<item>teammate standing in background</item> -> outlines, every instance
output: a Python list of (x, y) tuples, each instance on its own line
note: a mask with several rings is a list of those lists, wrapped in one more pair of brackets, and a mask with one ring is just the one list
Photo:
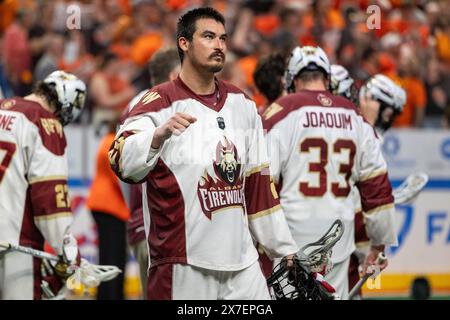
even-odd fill
[[(142, 187), (138, 184), (131, 184), (126, 187), (129, 197), (128, 201), (131, 215), (127, 226), (128, 236), (128, 241), (139, 265), (141, 285), (144, 299), (147, 297), (147, 275), (149, 264), (149, 258), (143, 218), (142, 197)], [(152, 57), (149, 63), (149, 71), (151, 83), (150, 87), (158, 85), (167, 81), (171, 81), (176, 79), (180, 70), (180, 61), (177, 48), (170, 48), (168, 49), (162, 49), (156, 52)], [(130, 103), (127, 109), (127, 114), (141, 99), (150, 90), (144, 90), (135, 97)]]
[(263, 94), (267, 101), (267, 105), (263, 106), (258, 106), (261, 115), (269, 105), (281, 96), (286, 94), (284, 82), (284, 75), (286, 67), (286, 62), (284, 57), (280, 54), (272, 54), (259, 60), (254, 72), (253, 75), (254, 82), (259, 92)]
[[(109, 129), (105, 136), (100, 141), (96, 158), (96, 168), (95, 173), (86, 202), (86, 206), (90, 209), (97, 227), (98, 241), (98, 250), (99, 264), (104, 265), (112, 265), (116, 266), (122, 270), (125, 270), (127, 258), (127, 253), (126, 224), (130, 216), (130, 211), (125, 201), (118, 179), (110, 168), (108, 157), (109, 148), (114, 141), (117, 124), (117, 120), (120, 114), (116, 110), (116, 120), (111, 119), (109, 125)], [(115, 279), (100, 284), (97, 291), (97, 300), (124, 300), (124, 273), (120, 273)]]
[[(364, 117), (375, 129), (380, 136), (380, 144), (383, 140), (383, 134), (389, 129), (397, 116), (401, 113), (406, 100), (406, 93), (402, 88), (389, 78), (380, 74), (378, 74), (371, 78), (361, 87), (359, 97), (359, 103), (361, 112)], [(355, 242), (356, 248), (351, 257), (349, 271), (349, 290), (359, 281), (359, 273), (358, 266), (363, 264), (370, 247), (370, 240), (367, 234), (364, 215), (359, 206), (355, 215)], [(359, 202), (359, 195), (355, 189), (355, 196)]]
[[(73, 220), (67, 186), (68, 168), (66, 153), (66, 140), (63, 127), (79, 115), (84, 105), (86, 90), (85, 84), (73, 75), (60, 71), (55, 71), (38, 83), (31, 94), (23, 98), (15, 97), (0, 101), (0, 241), (43, 250), (45, 240), (50, 244), (57, 254), (62, 256), (61, 261), (54, 268), (60, 276), (66, 276), (68, 266), (76, 263), (78, 252), (75, 239), (70, 232), (70, 227)], [(0, 299), (42, 299), (41, 286), (40, 260), (24, 253), (4, 251), (0, 253)]]
[(225, 62), (226, 44), (225, 22), (223, 16), (213, 8), (197, 8), (182, 15), (177, 26), (177, 44), (182, 65), (179, 77), (175, 80), (155, 87), (143, 97), (133, 109), (118, 132), (110, 153), (110, 163), (120, 178), (130, 182), (143, 182), (143, 199), (144, 219), (151, 258), (148, 287), (148, 299), (270, 299), (268, 288), (258, 262), (258, 255), (253, 243), (252, 236), (261, 244), (271, 258), (294, 255), (298, 249), (293, 240), (280, 207), (277, 193), (271, 180), (261, 122), (254, 103), (237, 88), (216, 79), (214, 74), (221, 70)]
[[(375, 263), (376, 258), (386, 245), (396, 244), (396, 236), (394, 226), (394, 206), (391, 186), (388, 178), (386, 164), (381, 153), (379, 141), (373, 128), (363, 118), (352, 102), (342, 97), (335, 97), (327, 90), (329, 86), (330, 66), (327, 56), (322, 49), (315, 47), (296, 47), (288, 63), (286, 83), (289, 92), (295, 92), (279, 99), (268, 108), (263, 116), (264, 127), (268, 132), (267, 136), (274, 178), (280, 189), (280, 201), (292, 233), (299, 247), (314, 241), (324, 234), (334, 220), (339, 219), (344, 223), (345, 233), (333, 250), (332, 261), (334, 268), (324, 277), (344, 300), (348, 297), (348, 269), (350, 256), (354, 249), (354, 228), (355, 202), (351, 190), (356, 185), (361, 195), (361, 204), (366, 216), (367, 230), (372, 243), (364, 268)], [(383, 270), (387, 263), (380, 266)]]

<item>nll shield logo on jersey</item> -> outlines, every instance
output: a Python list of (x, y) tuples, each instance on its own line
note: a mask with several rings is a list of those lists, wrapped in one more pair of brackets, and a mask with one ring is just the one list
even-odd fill
[(206, 169), (204, 174), (200, 179), (198, 183), (198, 196), (203, 212), (209, 220), (212, 214), (221, 209), (238, 206), (243, 208), (244, 199), (243, 186), (240, 160), (236, 146), (225, 137), (223, 141), (219, 141), (216, 147), (216, 159), (213, 163), (214, 173), (212, 177)]

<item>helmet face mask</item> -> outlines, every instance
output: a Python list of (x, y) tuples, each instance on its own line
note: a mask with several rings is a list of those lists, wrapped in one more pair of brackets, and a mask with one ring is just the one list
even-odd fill
[(86, 86), (83, 81), (82, 81), (73, 75), (62, 71), (55, 71), (46, 77), (43, 82), (49, 87), (56, 92), (57, 99), (58, 101), (56, 106), (55, 114), (59, 119), (62, 125), (64, 126), (77, 118), (81, 113), (85, 103), (86, 90)]
[(375, 123), (375, 127), (379, 128), (382, 132), (384, 132), (388, 130), (392, 125), (396, 117), (399, 113), (399, 111), (389, 106), (383, 102), (378, 101), (380, 104), (379, 110), (378, 117)]
[(325, 74), (326, 78), (329, 78), (330, 72), (330, 64), (327, 56), (323, 50), (319, 47), (307, 46), (302, 47), (297, 47), (292, 51), (291, 56), (288, 62), (287, 67), (285, 74), (285, 85), (288, 92), (294, 92), (294, 81), (297, 76), (302, 72), (307, 71), (321, 71)]
[(378, 74), (368, 80), (368, 82), (360, 89), (360, 100), (369, 99), (376, 101), (380, 104), (377, 118), (375, 126), (384, 132), (391, 127), (396, 117), (402, 112), (404, 104), (406, 103), (406, 94), (404, 90), (392, 80), (385, 76), (380, 74)]

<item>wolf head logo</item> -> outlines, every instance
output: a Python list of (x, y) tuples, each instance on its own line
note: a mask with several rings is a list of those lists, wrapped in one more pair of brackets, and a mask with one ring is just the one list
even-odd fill
[(241, 166), (239, 157), (237, 154), (237, 150), (234, 144), (225, 137), (225, 144), (219, 142), (216, 148), (216, 156), (215, 169), (221, 179), (229, 185), (234, 185), (238, 179), (240, 175), (240, 170)]

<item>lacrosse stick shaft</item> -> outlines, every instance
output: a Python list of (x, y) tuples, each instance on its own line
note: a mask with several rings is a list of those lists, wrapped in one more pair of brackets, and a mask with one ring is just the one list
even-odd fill
[[(349, 294), (349, 300), (352, 300), (354, 296), (358, 293), (361, 288), (372, 274), (365, 273), (364, 275), (357, 283), (352, 289)], [(378, 265), (382, 264), (383, 263), (387, 260), (386, 256), (381, 252), (380, 252), (377, 258), (375, 263)]]
[(15, 245), (10, 243), (0, 242), (0, 247), (9, 250), (20, 252), (31, 255), (37, 258), (44, 259), (52, 260), (55, 261), (59, 261), (59, 260), (58, 256), (42, 251), (27, 247), (26, 247), (19, 245)]

